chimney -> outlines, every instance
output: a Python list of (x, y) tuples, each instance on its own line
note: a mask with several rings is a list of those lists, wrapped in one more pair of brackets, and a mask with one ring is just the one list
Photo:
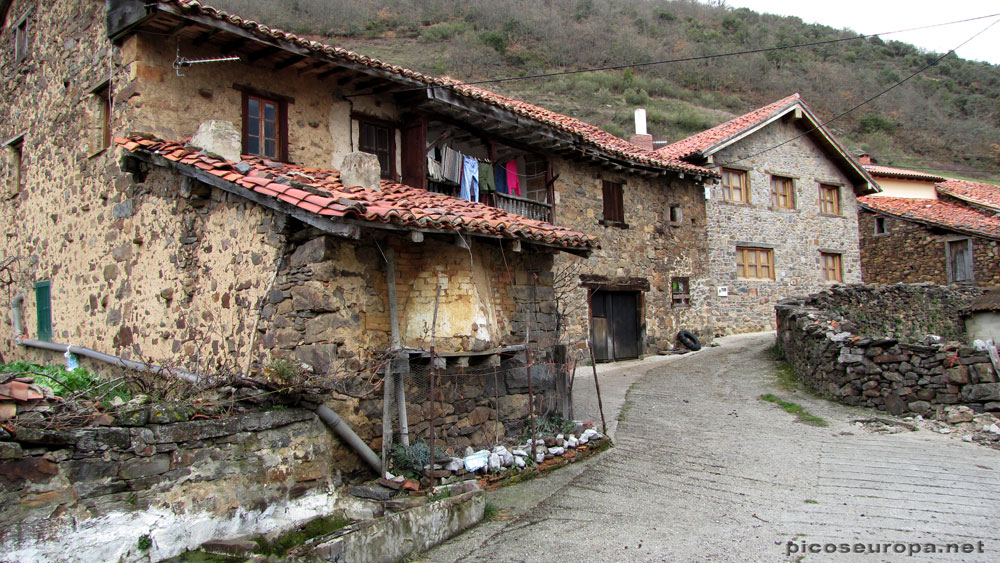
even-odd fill
[(872, 161), (869, 154), (865, 152), (861, 152), (858, 156), (858, 159), (861, 165), (871, 165)]
[(341, 183), (346, 187), (358, 186), (375, 191), (380, 191), (381, 168), (377, 156), (372, 154), (361, 152), (352, 152), (345, 156), (341, 166), (340, 173)]
[(653, 136), (647, 133), (646, 116), (646, 110), (638, 107), (635, 111), (635, 134), (630, 137), (630, 142), (648, 151), (654, 151)]

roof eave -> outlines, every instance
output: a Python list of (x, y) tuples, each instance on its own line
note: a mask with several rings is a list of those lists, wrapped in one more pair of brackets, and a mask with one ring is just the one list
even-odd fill
[(970, 236), (984, 238), (992, 240), (1000, 241), (1000, 235), (969, 229), (942, 224), (938, 222), (925, 219), (921, 219), (896, 212), (888, 211), (872, 207), (868, 204), (863, 202), (858, 202), (859, 208), (874, 213), (890, 216), (907, 221), (958, 233)]

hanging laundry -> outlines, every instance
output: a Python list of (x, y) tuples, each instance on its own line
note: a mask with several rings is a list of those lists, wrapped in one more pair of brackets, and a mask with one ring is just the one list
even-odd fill
[(442, 175), (445, 180), (456, 183), (460, 183), (462, 169), (463, 155), (459, 152), (454, 150), (447, 145), (444, 149), (444, 156), (442, 168)]
[(463, 156), (460, 198), (475, 202), (479, 200), (479, 161), (473, 157)]
[(509, 191), (507, 183), (507, 174), (505, 166), (499, 163), (496, 167), (493, 168), (496, 188), (496, 192), (503, 194), (509, 194)]
[(442, 166), (440, 150), (436, 147), (434, 147), (427, 153), (427, 173), (430, 180), (439, 182), (443, 180), (442, 171)]
[(479, 161), (479, 182), (480, 190), (487, 192), (494, 192), (497, 188), (493, 167), (491, 163), (484, 161)]
[(509, 193), (516, 196), (521, 196), (520, 181), (516, 160), (511, 160), (506, 163), (506, 174)]

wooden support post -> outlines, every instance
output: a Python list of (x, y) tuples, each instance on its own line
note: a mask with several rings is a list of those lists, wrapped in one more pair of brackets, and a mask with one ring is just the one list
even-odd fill
[(394, 256), (394, 250), (390, 244), (383, 252), (387, 263), (386, 277), (387, 281), (391, 335), (391, 355), (390, 364), (395, 387), (395, 397), (398, 410), (398, 418), (400, 437), (400, 443), (404, 446), (409, 446), (408, 425), (406, 409), (405, 388), (404, 374), (402, 372), (396, 373), (397, 360), (401, 357), (401, 342), (398, 318), (398, 301), (396, 291), (396, 286)]
[(592, 347), (588, 341), (588, 348), (590, 355), (594, 378), (596, 394), (597, 394), (599, 410), (601, 418), (603, 433), (607, 436), (607, 428), (603, 408), (596, 366), (596, 361)]
[[(436, 412), (435, 399), (436, 385), (435, 381), (437, 372), (435, 355), (436, 333), (436, 324), (441, 288), (439, 283), (436, 292), (435, 301), (432, 318), (430, 354), (430, 399), (431, 411), (429, 414), (429, 423), (430, 433), (429, 446), (430, 452), (429, 456), (430, 464), (430, 468), (434, 470), (434, 462), (436, 458), (435, 441), (436, 428), (435, 425), (435, 416)], [(436, 479), (431, 477), (431, 486), (435, 485)]]

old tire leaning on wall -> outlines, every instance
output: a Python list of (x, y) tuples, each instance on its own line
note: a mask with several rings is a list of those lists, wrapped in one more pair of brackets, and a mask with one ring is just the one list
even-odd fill
[(677, 335), (678, 341), (691, 351), (696, 351), (700, 350), (702, 346), (698, 338), (692, 333), (686, 330), (681, 330)]

